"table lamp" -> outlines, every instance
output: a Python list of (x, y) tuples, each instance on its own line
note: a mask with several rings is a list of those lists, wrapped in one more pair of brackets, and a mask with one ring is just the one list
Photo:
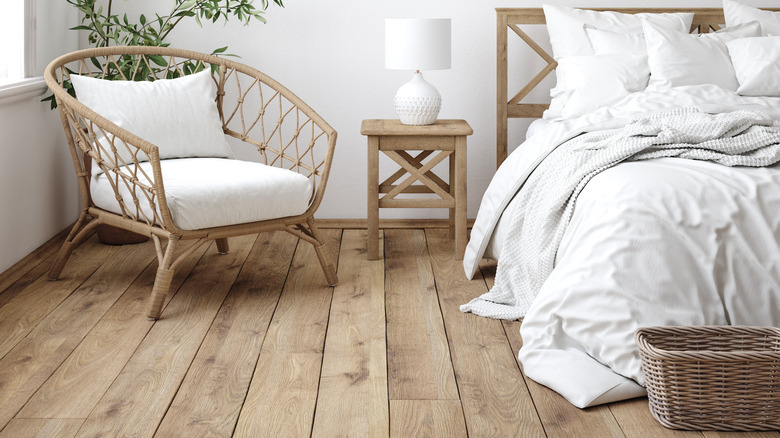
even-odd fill
[(394, 98), (394, 106), (402, 125), (430, 125), (436, 121), (441, 105), (441, 96), (436, 88), (423, 79), (421, 70), (449, 69), (451, 65), (451, 19), (385, 19), (385, 65), (387, 69), (414, 70), (415, 72), (409, 82), (400, 87)]

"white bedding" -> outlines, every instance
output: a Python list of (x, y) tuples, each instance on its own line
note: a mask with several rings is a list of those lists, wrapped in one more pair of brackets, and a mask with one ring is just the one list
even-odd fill
[(530, 123), (527, 129), (525, 138), (528, 139), (536, 134), (536, 133), (544, 131), (547, 126), (552, 122), (546, 119), (541, 118), (537, 119)]
[[(509, 224), (509, 220), (505, 220), (499, 219), (491, 236), (485, 250), (484, 257), (496, 260), (500, 257), (501, 245), (508, 231)], [(532, 137), (537, 133), (544, 132), (551, 122), (550, 120), (540, 118), (531, 122), (526, 131), (526, 140)], [(510, 203), (506, 210), (507, 212), (511, 212), (515, 203)], [(503, 219), (504, 215), (501, 216)]]
[[(638, 396), (644, 393), (633, 334), (636, 328), (649, 325), (714, 324), (780, 325), (780, 168), (731, 168), (715, 164), (670, 158), (641, 162), (623, 163), (598, 175), (583, 189), (558, 252), (554, 271), (543, 285), (522, 323), (523, 347), (518, 355), (528, 376), (562, 394), (576, 406), (583, 407)], [(715, 86), (689, 86), (632, 94), (613, 107), (601, 109), (577, 119), (554, 122), (521, 145), (498, 170), (483, 199), (463, 262), (466, 273), (471, 278), (491, 238), (497, 222), (534, 165), (559, 143), (582, 132), (619, 127), (637, 115), (675, 106), (694, 106), (709, 112), (756, 109), (780, 120), (780, 98), (745, 98)]]

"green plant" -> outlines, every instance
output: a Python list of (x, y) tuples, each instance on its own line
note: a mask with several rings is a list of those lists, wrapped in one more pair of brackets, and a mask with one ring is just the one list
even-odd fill
[[(260, 8), (255, 7), (252, 0), (174, 0), (173, 8), (166, 16), (155, 13), (153, 18), (142, 14), (135, 20), (129, 19), (126, 13), (121, 16), (115, 13), (112, 0), (66, 0), (83, 14), (81, 24), (70, 29), (88, 31), (88, 42), (95, 47), (103, 47), (114, 45), (169, 46), (165, 39), (183, 19), (194, 19), (201, 27), (203, 21), (217, 22), (221, 19), (226, 22), (233, 17), (246, 25), (254, 19), (266, 23), (263, 15), (269, 4), (269, 0), (261, 0)], [(97, 59), (92, 60), (98, 68), (104, 69), (106, 80), (128, 77), (127, 73), (139, 66), (142, 70), (135, 75), (137, 80), (145, 80), (155, 73), (155, 65), (149, 69), (144, 65), (136, 66), (137, 59), (128, 56), (110, 67), (100, 65)], [(236, 56), (226, 53), (227, 46), (212, 50), (213, 55)], [(162, 57), (150, 57), (151, 61), (161, 67), (165, 67), (167, 63)], [(183, 65), (182, 69), (186, 75), (199, 69), (191, 65)], [(41, 101), (50, 101), (52, 109), (57, 106), (53, 95), (49, 95)], [(70, 94), (75, 95), (68, 80), (63, 84)], [(283, 0), (272, 0), (274, 4), (283, 7)]]

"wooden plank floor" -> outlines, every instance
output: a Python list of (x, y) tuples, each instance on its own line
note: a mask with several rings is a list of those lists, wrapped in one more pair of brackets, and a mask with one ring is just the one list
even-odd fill
[(312, 247), (283, 232), (231, 239), (229, 255), (218, 255), (214, 245), (197, 249), (178, 269), (159, 322), (146, 321), (143, 311), (157, 269), (152, 243), (115, 247), (102, 245), (93, 236), (76, 250), (58, 282), (48, 282), (45, 273), (65, 234), (61, 233), (0, 276), (0, 437), (229, 436), (396, 436), (649, 437), (672, 436), (780, 438), (779, 433), (745, 433), (681, 432), (664, 429), (650, 416), (645, 398), (582, 410), (575, 408), (555, 393), (525, 377), (515, 355), (522, 344), (518, 322), (502, 322), (460, 313), (457, 306), (488, 290), (495, 274), (495, 263), (484, 262), (474, 280), (465, 280), (460, 261), (454, 259), (454, 244), (445, 229), (388, 229), (381, 233), (380, 248), (385, 257), (371, 262), (365, 258), (366, 230), (334, 229), (321, 231), (331, 258), (336, 262), (341, 284), (327, 287)]

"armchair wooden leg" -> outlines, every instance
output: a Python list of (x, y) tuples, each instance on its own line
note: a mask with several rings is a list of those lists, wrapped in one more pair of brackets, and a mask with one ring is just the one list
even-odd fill
[(157, 320), (161, 313), (164, 302), (172, 281), (174, 273), (174, 270), (170, 269), (158, 268), (151, 296), (150, 297), (147, 308), (147, 317), (151, 320)]
[(226, 238), (219, 238), (221, 239), (216, 239), (216, 241), (217, 249), (220, 254), (226, 254), (229, 252), (229, 248), (228, 239)]
[(152, 236), (157, 249), (158, 263), (158, 268), (154, 284), (147, 308), (147, 317), (151, 320), (157, 320), (160, 316), (164, 302), (172, 281), (174, 273), (173, 259), (174, 253), (179, 243), (179, 239), (175, 237), (170, 237), (166, 248), (164, 254), (162, 253), (160, 239), (156, 236)]
[(315, 251), (322, 268), (327, 281), (330, 286), (336, 286), (338, 283), (338, 279), (337, 275), (333, 266), (326, 258), (324, 254), (324, 250), (323, 245), (318, 245), (320, 246), (315, 246)]
[(50, 281), (56, 281), (59, 277), (72, 252), (96, 226), (97, 222), (87, 222), (87, 213), (83, 211), (81, 215), (63, 243), (48, 273), (48, 277)]
[(59, 277), (75, 246), (72, 242), (64, 241), (52, 265), (49, 270), (48, 277), (50, 281), (55, 281), (59, 279)]
[(318, 230), (315, 224), (314, 218), (310, 218), (307, 222), (311, 233), (314, 238), (318, 243), (313, 246), (327, 281), (330, 286), (334, 286), (338, 284), (338, 278), (335, 270), (331, 262), (327, 260), (322, 239), (320, 238)]

